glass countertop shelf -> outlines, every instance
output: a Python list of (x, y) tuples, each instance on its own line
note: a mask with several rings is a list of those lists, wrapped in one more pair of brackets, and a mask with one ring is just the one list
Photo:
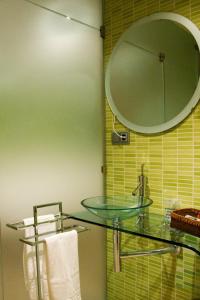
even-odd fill
[(165, 219), (164, 216), (152, 213), (147, 213), (144, 218), (140, 218), (138, 223), (138, 216), (134, 216), (118, 223), (111, 220), (106, 220), (95, 215), (88, 211), (81, 211), (79, 212), (71, 213), (69, 216), (70, 218), (95, 225), (103, 227), (107, 229), (116, 230), (133, 235), (139, 236), (166, 243), (170, 244), (175, 245), (189, 249), (200, 255), (200, 238), (194, 236), (179, 230), (170, 227), (170, 225), (165, 223)]

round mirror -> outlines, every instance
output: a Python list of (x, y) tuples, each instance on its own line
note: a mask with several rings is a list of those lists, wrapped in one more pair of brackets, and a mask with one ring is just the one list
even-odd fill
[(146, 17), (134, 23), (120, 38), (114, 49), (109, 62), (106, 73), (106, 94), (112, 111), (119, 121), (127, 127), (137, 132), (144, 133), (158, 133), (166, 130), (176, 125), (184, 119), (191, 111), (198, 102), (200, 95), (200, 83), (199, 79), (200, 63), (199, 48), (200, 50), (200, 35), (199, 30), (191, 21), (184, 17), (173, 13), (159, 13)]

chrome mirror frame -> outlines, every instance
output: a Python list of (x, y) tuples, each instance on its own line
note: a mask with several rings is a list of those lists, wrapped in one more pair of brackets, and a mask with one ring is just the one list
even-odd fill
[[(162, 124), (154, 126), (141, 126), (133, 123), (126, 119), (118, 110), (116, 106), (110, 90), (111, 68), (112, 58), (115, 54), (119, 45), (123, 39), (123, 33), (122, 35), (116, 44), (114, 48), (108, 63), (106, 71), (105, 80), (105, 89), (108, 102), (111, 109), (116, 118), (124, 125), (128, 128), (136, 132), (146, 134), (151, 134), (160, 133), (170, 129), (174, 127), (181, 122), (191, 113), (198, 102), (200, 97), (200, 76), (197, 85), (192, 97), (184, 108), (180, 113), (170, 120)], [(188, 31), (189, 31), (196, 41), (197, 45), (200, 51), (200, 32), (197, 26), (190, 20), (178, 14), (172, 13), (166, 13), (162, 12), (160, 13), (156, 13), (149, 16), (143, 18), (133, 23), (131, 26), (137, 26), (154, 21), (159, 20), (170, 20), (177, 23), (181, 25)]]

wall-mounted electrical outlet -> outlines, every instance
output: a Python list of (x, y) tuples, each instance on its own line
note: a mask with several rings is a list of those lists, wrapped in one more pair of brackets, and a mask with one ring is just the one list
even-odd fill
[(112, 144), (115, 145), (123, 145), (130, 144), (130, 136), (129, 132), (123, 132), (119, 131), (121, 132), (112, 132)]

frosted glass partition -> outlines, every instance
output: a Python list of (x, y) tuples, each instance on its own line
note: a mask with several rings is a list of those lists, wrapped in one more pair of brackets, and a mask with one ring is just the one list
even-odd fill
[(50, 1), (38, 0), (34, 0), (35, 3), (40, 5), (45, 6), (48, 8), (69, 16), (93, 26), (98, 27), (102, 26), (101, 6), (101, 1), (93, 0), (69, 0), (65, 1), (61, 0)]
[[(0, 216), (2, 220), (2, 233), (4, 280), (4, 300), (27, 300), (27, 295), (24, 287), (22, 267), (22, 245), (18, 241), (16, 234), (5, 227), (6, 223), (16, 221), (32, 215), (32, 206), (43, 203), (58, 201), (62, 201), (64, 210), (69, 212), (80, 209), (80, 202), (85, 196), (102, 194), (103, 187), (101, 169), (102, 159), (102, 41), (98, 31), (68, 20), (48, 11), (21, 0), (0, 1), (0, 38), (1, 42), (0, 53), (0, 117), (1, 121), (0, 132), (0, 176), (1, 186), (0, 193), (1, 205)], [(99, 252), (86, 250), (86, 241), (93, 232), (80, 238), (80, 257), (83, 300), (101, 300), (103, 296), (103, 263), (101, 259), (103, 251)], [(95, 258), (92, 266), (99, 262), (99, 273), (93, 274), (90, 268), (84, 268), (91, 257)], [(93, 281), (99, 283), (99, 288), (88, 292), (87, 285)], [(96, 242), (103, 245), (101, 232), (95, 235)], [(102, 1), (94, 1), (99, 8)], [(49, 4), (54, 1), (44, 1)], [(95, 13), (101, 14), (101, 10)]]

